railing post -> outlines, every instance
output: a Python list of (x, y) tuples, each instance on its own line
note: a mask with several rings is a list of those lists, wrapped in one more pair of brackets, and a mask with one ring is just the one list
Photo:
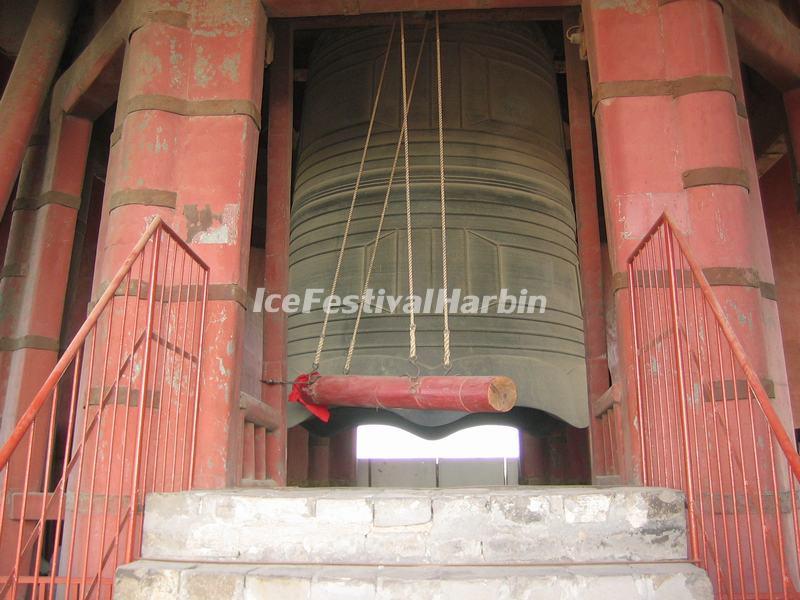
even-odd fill
[(632, 325), (632, 333), (634, 349), (634, 362), (637, 397), (637, 409), (638, 433), (641, 461), (641, 473), (643, 485), (647, 487), (650, 483), (647, 472), (647, 464), (648, 458), (645, 453), (644, 428), (644, 419), (640, 370), (640, 356), (639, 333), (637, 324), (638, 316), (635, 288), (634, 264), (637, 254), (634, 254), (628, 264), (628, 287), (629, 289)]
[(209, 271), (204, 271), (202, 297), (202, 301), (197, 362), (197, 373), (195, 383), (195, 400), (190, 442), (191, 446), (189, 466), (188, 485), (189, 490), (194, 488), (194, 476), (196, 448), (197, 425), (199, 412), (201, 373), (201, 366), (203, 361), (205, 337), (206, 309), (208, 294)]
[[(154, 306), (155, 302), (161, 236), (163, 230), (160, 226), (154, 233), (153, 248), (150, 270), (150, 282), (148, 298), (145, 331), (143, 365), (142, 370), (141, 391), (139, 396), (136, 439), (133, 461), (133, 471), (131, 479), (129, 526), (125, 554), (125, 562), (131, 562), (133, 557), (133, 547), (136, 530), (135, 524), (139, 486), (139, 474), (142, 450), (145, 399), (149, 374), (149, 366), (151, 349)], [(137, 295), (141, 286), (141, 280), (137, 288)]]
[[(669, 288), (673, 335), (677, 374), (679, 410), (681, 425), (681, 433), (683, 444), (683, 459), (688, 518), (687, 519), (691, 557), (696, 560), (700, 557), (695, 520), (695, 510), (694, 487), (692, 476), (692, 467), (686, 399), (686, 386), (684, 368), (683, 352), (679, 339), (679, 318), (678, 313), (674, 254), (672, 234), (672, 230), (668, 222), (664, 222), (663, 229), (667, 258), (667, 266), (669, 274)], [(682, 275), (681, 284), (685, 284)]]

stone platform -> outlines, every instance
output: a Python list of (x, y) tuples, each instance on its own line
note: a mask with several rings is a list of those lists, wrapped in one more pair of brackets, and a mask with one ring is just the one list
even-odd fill
[(340, 489), (224, 490), (152, 495), (147, 498), (142, 560), (118, 569), (116, 599), (173, 598), (326, 598), (456, 598), (460, 600), (510, 598), (711, 598), (711, 588), (705, 573), (686, 561), (684, 497), (673, 490), (650, 488), (532, 487), (473, 489)]

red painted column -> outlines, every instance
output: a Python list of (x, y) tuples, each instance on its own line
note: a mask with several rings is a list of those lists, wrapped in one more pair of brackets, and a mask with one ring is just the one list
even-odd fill
[(543, 485), (549, 483), (549, 448), (546, 437), (532, 435), (520, 429), (520, 468), (519, 483), (522, 485)]
[[(293, 125), (293, 37), (291, 27), (287, 22), (278, 22), (274, 27), (274, 58), (270, 68), (268, 145), (265, 270), (265, 298), (272, 294), (287, 295), (289, 282), (288, 255), (290, 216)], [(280, 428), (269, 433), (267, 439), (267, 476), (278, 485), (286, 485), (287, 436), (286, 419), (286, 386), (262, 384), (262, 397), (281, 417), (282, 424)], [(287, 314), (282, 311), (264, 313), (263, 360), (263, 380), (285, 381), (287, 377)]]
[(356, 437), (357, 427), (352, 427), (336, 434), (330, 438), (330, 465), (329, 469), (330, 485), (334, 487), (347, 487), (356, 485), (357, 477)]
[(59, 354), (61, 328), (74, 234), (92, 128), (91, 121), (70, 116), (64, 116), (51, 125), (47, 146), (33, 146), (29, 149), (12, 216), (11, 235), (0, 282), (0, 337), (0, 400), (2, 408), (2, 428), (0, 439), (4, 439), (54, 366)]
[[(613, 475), (613, 468), (604, 460), (607, 455), (602, 431), (604, 415), (598, 415), (595, 405), (597, 401), (610, 385), (608, 368), (605, 324), (599, 219), (598, 215), (594, 149), (590, 108), (590, 96), (587, 67), (581, 58), (579, 46), (567, 41), (565, 45), (571, 160), (575, 204), (584, 329), (590, 421), (589, 432), (593, 475)], [(565, 33), (579, 24), (576, 16), (570, 16), (564, 20)]]
[(95, 299), (155, 215), (161, 216), (211, 267), (199, 410), (194, 485), (203, 488), (219, 488), (236, 484), (239, 441), (239, 395), (254, 180), (263, 78), (266, 19), (259, 0), (246, 0), (235, 5), (203, 0), (191, 0), (170, 11), (155, 12), (132, 33), (126, 49), (112, 140), (94, 280)]
[(583, 6), (594, 95), (596, 122), (619, 337), (618, 342), (624, 413), (624, 472), (628, 481), (638, 481), (641, 465), (636, 442), (636, 427), (634, 363), (625, 268), (627, 257), (662, 211), (668, 210), (710, 279), (759, 375), (774, 383), (776, 408), (789, 424), (786, 376), (774, 297), (772, 271), (754, 161), (743, 105), (736, 50), (719, 3), (710, 0), (642, 1), (635, 4), (584, 0)]
[(29, 140), (35, 128), (37, 117), (42, 109), (46, 95), (50, 87), (72, 24), (76, 4), (75, 0), (39, 0), (3, 94), (0, 104), (0, 199), (0, 215), (4, 212), (22, 161)]
[(330, 465), (331, 439), (328, 437), (322, 437), (311, 434), (309, 437), (309, 477), (308, 484), (315, 487), (328, 486), (330, 481)]
[[(51, 127), (44, 147), (39, 139), (27, 151), (13, 208), (11, 235), (0, 280), (0, 386), (0, 405), (2, 412), (1, 444), (6, 438), (55, 365), (59, 354), (61, 329), (73, 241), (92, 127), (91, 121), (62, 115)], [(40, 430), (33, 439), (31, 486), (40, 489), (47, 446), (46, 432)], [(7, 494), (24, 489), (24, 464), (19, 462), (9, 467)], [(17, 527), (4, 527), (4, 539), (0, 539), (0, 569), (12, 560), (15, 545), (5, 537), (17, 531)]]
[(796, 87), (783, 95), (791, 148), (790, 155), (793, 160), (792, 164), (785, 158), (763, 177), (764, 186), (769, 185), (769, 190), (764, 190), (765, 210), (770, 233), (770, 241), (776, 278), (776, 284), (789, 380), (789, 390), (792, 403), (795, 428), (800, 428), (800, 325), (797, 320), (797, 312), (793, 309), (800, 301), (800, 226), (798, 207), (800, 200), (800, 87)]
[(300, 425), (298, 425), (289, 429), (287, 435), (287, 485), (294, 486), (303, 485), (307, 483), (309, 476), (309, 431)]
[(780, 315), (781, 330), (784, 347), (795, 428), (800, 425), (800, 321), (797, 317), (800, 313), (800, 213), (796, 191), (796, 184), (793, 179), (795, 173), (789, 156), (785, 156), (761, 177), (760, 182), (774, 270), (778, 308)]

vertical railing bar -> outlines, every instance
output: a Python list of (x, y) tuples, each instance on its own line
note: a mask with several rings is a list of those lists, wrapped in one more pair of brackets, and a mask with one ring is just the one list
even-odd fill
[[(175, 415), (174, 419), (176, 423), (180, 423), (181, 405), (181, 401), (183, 389), (183, 366), (185, 362), (183, 353), (186, 349), (186, 340), (188, 328), (189, 294), (190, 290), (187, 287), (187, 296), (184, 304), (183, 317), (183, 329), (180, 346), (178, 343), (178, 333), (176, 330), (175, 340), (176, 356), (179, 357), (179, 364), (177, 381), (178, 385), (177, 396), (175, 402)], [(176, 428), (173, 445), (172, 462), (172, 469), (170, 485), (170, 491), (175, 491), (175, 474), (177, 466), (178, 440), (180, 433)], [(180, 280), (181, 284), (180, 297), (182, 301), (183, 296), (183, 292), (182, 288), (185, 271), (187, 255), (184, 253), (182, 259)], [(180, 324), (180, 302), (176, 315)], [(190, 262), (189, 271), (189, 277), (191, 277), (192, 265)]]
[(781, 581), (784, 594), (788, 593), (790, 583), (788, 577), (785, 552), (783, 530), (782, 513), (780, 499), (780, 492), (777, 477), (777, 471), (775, 463), (775, 450), (772, 435), (766, 435), (769, 445), (770, 470), (773, 488), (773, 496), (775, 508), (775, 521), (776, 527), (778, 556), (780, 565)]
[[(758, 491), (757, 495), (759, 507), (759, 518), (761, 525), (765, 569), (767, 577), (768, 592), (772, 598), (774, 589), (771, 569), (769, 563), (769, 555), (767, 533), (764, 527), (765, 519), (764, 505), (762, 491), (760, 468), (757, 460), (754, 460), (754, 468), (756, 476), (756, 486)], [(753, 412), (753, 406), (752, 402), (748, 401), (748, 405), (751, 427), (751, 442), (754, 452), (758, 447), (755, 432), (755, 416)], [(719, 324), (717, 327), (717, 336), (719, 340)]]
[(184, 433), (185, 437), (181, 460), (182, 486), (186, 490), (191, 489), (191, 455), (194, 442), (193, 433), (194, 407), (197, 401), (194, 391), (195, 383), (200, 367), (197, 358), (199, 349), (197, 343), (199, 338), (198, 329), (198, 318), (202, 311), (199, 307), (201, 295), (201, 291), (204, 272), (200, 265), (196, 263), (197, 268), (190, 281), (192, 293), (192, 337), (190, 351), (189, 364), (190, 368), (187, 383), (187, 420)]
[[(696, 300), (694, 292), (694, 280), (690, 272), (687, 280), (683, 254), (677, 251), (681, 288), (681, 298), (685, 324), (687, 331), (685, 336), (686, 354), (686, 364), (688, 369), (691, 394), (693, 400), (691, 408), (691, 417), (694, 452), (695, 471), (691, 476), (696, 477), (699, 511), (695, 513), (699, 527), (699, 538), (705, 542), (707, 538), (707, 531), (705, 517), (705, 502), (703, 497), (701, 467), (700, 446), (700, 436), (697, 423), (698, 419), (698, 410), (694, 405), (698, 396), (700, 404), (704, 403), (702, 384), (702, 361), (700, 357), (699, 327)], [(697, 360), (697, 381), (694, 374), (690, 336), (688, 332), (689, 326), (694, 331), (694, 335)], [(687, 282), (691, 287), (692, 309), (691, 313), (693, 320), (690, 326), (689, 319), (689, 305), (686, 295)], [(703, 561), (707, 553), (703, 551)]]
[[(35, 552), (34, 577), (32, 587), (32, 591), (37, 591), (39, 584), (39, 574), (41, 566), (41, 557), (45, 532), (46, 510), (48, 503), (48, 494), (54, 449), (53, 448), (55, 441), (55, 417), (58, 406), (58, 383), (53, 388), (53, 399), (51, 407), (51, 412), (48, 430), (48, 438), (47, 449), (45, 455), (45, 471), (42, 488), (41, 507), (40, 518), (36, 527), (38, 528), (38, 538)], [(25, 518), (23, 513), (21, 520), (23, 523)]]
[(639, 313), (637, 309), (637, 292), (638, 288), (636, 288), (633, 273), (634, 266), (631, 262), (628, 266), (629, 300), (631, 305), (632, 317), (632, 331), (634, 346), (635, 372), (635, 380), (637, 392), (637, 405), (639, 432), (639, 441), (641, 461), (642, 477), (643, 483), (646, 487), (649, 483), (649, 478), (647, 473), (648, 463), (648, 456), (645, 450), (645, 425), (648, 421), (644, 416), (642, 401), (641, 366), (640, 353), (640, 347), (637, 324)]
[(795, 576), (800, 580), (800, 521), (798, 520), (797, 493), (797, 487), (795, 478), (790, 465), (787, 460), (789, 491), (789, 495), (791, 500), (794, 540), (794, 547), (798, 549), (795, 553), (796, 564), (795, 565)]
[(678, 379), (682, 365), (675, 353), (675, 346), (678, 342), (678, 324), (672, 313), (671, 299), (672, 283), (671, 278), (672, 272), (667, 237), (668, 233), (666, 228), (661, 227), (658, 232), (662, 251), (656, 255), (660, 258), (659, 271), (662, 280), (658, 283), (659, 290), (663, 288), (664, 292), (659, 294), (658, 310), (663, 310), (662, 316), (665, 339), (663, 354), (665, 369), (672, 365), (676, 368), (668, 370), (669, 378), (665, 377), (666, 392), (665, 397), (669, 426), (668, 430), (672, 448), (669, 455), (673, 458), (671, 462), (673, 469), (671, 487), (681, 487), (685, 483), (683, 461), (683, 440), (679, 414), (684, 398), (680, 395)]
[(605, 464), (609, 464), (612, 460), (611, 450), (613, 442), (612, 439), (612, 430), (610, 422), (608, 418), (608, 411), (605, 411), (601, 417), (601, 421), (603, 430), (603, 441), (604, 439), (603, 457)]
[[(728, 448), (727, 459), (730, 482), (734, 527), (734, 537), (740, 583), (742, 595), (746, 593), (743, 564), (743, 554), (741, 540), (741, 531), (736, 500), (737, 490), (734, 464), (735, 450), (731, 441), (731, 432), (729, 412), (730, 403), (726, 397), (723, 403), (723, 423), (724, 421), (726, 447)], [(729, 363), (734, 405), (736, 404), (738, 395), (735, 365), (731, 359)], [(721, 356), (720, 370), (723, 393), (725, 393), (725, 362)]]
[(675, 402), (670, 402), (670, 379), (674, 378), (670, 369), (672, 355), (670, 345), (672, 334), (669, 323), (667, 319), (665, 301), (667, 290), (666, 270), (668, 266), (660, 259), (666, 254), (664, 228), (660, 228), (654, 233), (653, 244), (659, 244), (660, 253), (656, 253), (656, 249), (652, 245), (649, 249), (656, 269), (654, 294), (656, 314), (658, 321), (658, 328), (661, 333), (662, 340), (659, 346), (661, 353), (660, 365), (663, 372), (660, 378), (662, 393), (663, 414), (666, 415), (664, 437), (668, 445), (665, 449), (665, 458), (669, 466), (669, 474), (666, 480), (668, 486), (673, 488), (680, 487), (680, 463), (675, 459), (680, 450), (676, 438), (676, 425), (674, 421)]
[[(49, 596), (50, 600), (54, 597), (56, 572), (60, 566), (61, 560), (59, 551), (60, 537), (64, 519), (64, 501), (68, 484), (68, 466), (71, 462), (73, 436), (79, 400), (79, 385), (84, 348), (82, 344), (75, 356), (73, 378), (71, 389), (70, 404), (67, 433), (60, 486), (59, 499), (54, 540), (54, 547), (51, 562), (50, 591)], [(97, 334), (95, 328), (92, 336)]]
[[(84, 410), (81, 440), (78, 449), (80, 456), (78, 464), (78, 471), (77, 482), (75, 486), (75, 494), (74, 511), (70, 536), (70, 548), (68, 556), (66, 589), (68, 589), (72, 579), (72, 570), (79, 519), (81, 499), (81, 484), (83, 476), (83, 469), (86, 457), (87, 434), (90, 414), (91, 386), (93, 379), (98, 327), (102, 313), (96, 322), (90, 350), (89, 360), (85, 374), (86, 381)], [(98, 411), (102, 411), (103, 403), (103, 391), (99, 390)], [(96, 420), (92, 417), (92, 431)], [(110, 290), (112, 297), (117, 291)], [(89, 529), (87, 524), (87, 538), (89, 533)], [(130, 283), (130, 277), (128, 277), (128, 286)], [(99, 440), (99, 430), (97, 436)], [(113, 285), (112, 281), (109, 286)]]
[[(175, 302), (175, 319), (172, 334), (167, 336), (165, 342), (168, 349), (171, 342), (173, 347), (170, 353), (164, 355), (164, 372), (166, 373), (167, 355), (170, 361), (170, 376), (166, 396), (162, 395), (159, 401), (161, 405), (159, 419), (163, 419), (166, 412), (166, 424), (173, 423), (175, 419), (172, 415), (172, 409), (174, 402), (175, 362), (179, 358), (178, 331), (180, 324), (181, 299), (183, 295), (183, 271), (178, 277), (178, 257), (177, 252), (178, 244), (167, 235), (167, 243), (174, 242), (177, 251), (172, 258), (170, 281), (169, 308), (167, 315), (172, 323), (173, 294), (176, 290), (178, 296)], [(163, 447), (159, 439), (164, 468), (162, 472), (162, 481), (160, 487), (154, 477), (153, 481), (153, 488), (159, 491), (166, 491), (167, 465), (174, 463), (174, 456), (169, 460), (169, 446), (171, 437), (177, 436), (178, 432), (176, 428), (172, 430), (171, 436), (165, 435)], [(186, 260), (186, 253), (182, 253), (182, 261), (185, 266)], [(177, 286), (175, 283), (177, 277)]]
[(612, 473), (618, 473), (617, 467), (617, 463), (619, 459), (617, 455), (618, 446), (617, 445), (617, 441), (616, 414), (614, 410), (614, 405), (612, 404), (608, 409), (607, 416), (609, 433), (609, 447), (611, 455), (611, 465)]
[[(116, 564), (118, 564), (120, 552), (119, 543), (120, 528), (122, 523), (123, 492), (125, 485), (125, 467), (128, 455), (128, 437), (131, 407), (130, 403), (133, 384), (133, 365), (137, 348), (135, 344), (138, 330), (141, 294), (137, 293), (134, 306), (133, 330), (129, 365), (129, 383), (126, 395), (123, 425), (123, 436), (120, 457), (121, 465), (118, 489), (116, 532), (116, 542), (118, 546), (116, 554)], [(140, 282), (143, 276), (147, 250), (145, 245), (140, 258), (138, 278)], [(154, 249), (160, 226), (153, 231), (148, 244)], [(149, 340), (148, 333), (145, 326), (144, 335), (145, 345)], [(128, 521), (128, 528), (133, 528), (133, 518)], [(133, 502), (133, 498), (129, 498), (129, 503)], [(134, 464), (133, 458), (130, 465)], [(123, 336), (121, 343), (125, 340)], [(124, 330), (121, 335), (124, 336)]]
[[(714, 377), (711, 356), (711, 349), (710, 332), (708, 328), (708, 318), (705, 301), (702, 302), (705, 348), (706, 346), (708, 385), (711, 397), (711, 404), (710, 415), (705, 401), (702, 402), (703, 426), (707, 459), (707, 470), (710, 500), (715, 570), (718, 590), (723, 589), (721, 555), (719, 547), (719, 534), (714, 513), (716, 490), (714, 484), (712, 464), (712, 453), (710, 437), (713, 433), (714, 415), (717, 400), (713, 382)], [(708, 432), (711, 425), (712, 433)]]
[(643, 308), (640, 312), (640, 326), (639, 335), (643, 338), (641, 342), (642, 350), (641, 364), (645, 398), (642, 404), (642, 417), (647, 423), (647, 450), (649, 454), (649, 482), (656, 481), (656, 466), (660, 461), (656, 446), (657, 435), (653, 432), (656, 427), (654, 416), (655, 411), (652, 405), (653, 394), (649, 391), (652, 390), (651, 374), (644, 361), (649, 352), (646, 342), (646, 334), (649, 330), (647, 312), (647, 290), (643, 287), (644, 279), (644, 272), (641, 257), (639, 257), (639, 270), (637, 276), (641, 275), (636, 294), (639, 305)]
[(651, 377), (654, 389), (653, 405), (657, 405), (660, 427), (657, 439), (661, 441), (661, 452), (656, 454), (660, 457), (659, 463), (660, 485), (669, 485), (669, 474), (668, 457), (670, 456), (668, 447), (669, 441), (666, 430), (666, 423), (664, 417), (664, 404), (662, 391), (664, 362), (657, 341), (659, 337), (658, 329), (660, 324), (657, 320), (658, 311), (657, 306), (658, 299), (657, 294), (658, 285), (657, 270), (653, 256), (652, 247), (648, 245), (645, 249), (644, 255), (647, 267), (647, 286), (650, 303), (651, 318), (649, 320), (652, 324), (652, 342), (650, 352), (652, 358), (656, 364), (657, 370), (651, 369)]
[(203, 292), (201, 308), (200, 331), (198, 343), (197, 365), (194, 396), (195, 396), (193, 421), (191, 438), (192, 444), (190, 453), (189, 476), (189, 489), (193, 488), (195, 459), (197, 425), (199, 410), (201, 372), (204, 350), (206, 309), (208, 294), (208, 288), (209, 272), (207, 268), (203, 268)]
[[(168, 352), (168, 337), (169, 323), (167, 323), (167, 332), (163, 332), (164, 321), (165, 291), (169, 288), (171, 296), (174, 283), (174, 272), (167, 285), (169, 266), (170, 245), (175, 246), (175, 255), (178, 251), (177, 244), (171, 244), (171, 238), (167, 237), (167, 242), (164, 254), (164, 273), (159, 300), (158, 317), (158, 323), (155, 327), (156, 350), (153, 362), (154, 382), (150, 399), (150, 407), (148, 413), (147, 432), (143, 463), (143, 469), (144, 494), (149, 490), (147, 485), (150, 462), (151, 446), (155, 446), (153, 453), (153, 480), (155, 480), (160, 435), (161, 403), (161, 396), (160, 392), (163, 388), (165, 377), (162, 369), (162, 375), (159, 379), (158, 372), (162, 345), (164, 349), (164, 356), (162, 360), (165, 360)], [(155, 416), (156, 390), (159, 386), (159, 405), (158, 416)], [(155, 442), (152, 442), (152, 431), (154, 417), (156, 422), (156, 433)]]
[[(726, 572), (730, 593), (733, 594), (733, 565), (731, 555), (731, 547), (728, 524), (728, 520), (725, 515), (725, 499), (723, 473), (719, 427), (719, 403), (715, 402), (712, 408), (712, 425), (714, 436), (714, 443), (716, 463), (719, 482), (722, 529), (725, 541), (724, 545), (726, 560), (728, 568)], [(719, 370), (719, 377), (722, 399), (721, 403), (724, 409), (728, 403), (728, 398), (725, 382), (724, 362), (718, 325), (716, 329), (717, 353), (717, 362)], [(709, 385), (714, 386), (713, 375)]]
[[(647, 396), (643, 408), (648, 416), (651, 429), (649, 433), (649, 445), (651, 460), (650, 471), (652, 484), (659, 485), (664, 483), (665, 466), (662, 470), (663, 452), (658, 452), (658, 441), (663, 442), (665, 438), (659, 434), (661, 422), (656, 417), (657, 411), (660, 415), (660, 407), (657, 403), (657, 392), (654, 372), (651, 365), (643, 364), (643, 370), (647, 387)], [(655, 325), (653, 318), (654, 312), (651, 279), (651, 274), (646, 252), (639, 255), (639, 261), (642, 277), (639, 287), (643, 308), (642, 321), (646, 338), (649, 342), (643, 345), (643, 360), (654, 356), (655, 349), (651, 342), (656, 336), (654, 329)]]
[[(197, 285), (194, 285), (194, 267), (196, 263), (191, 260), (189, 271), (187, 285), (187, 322), (188, 320), (188, 305), (191, 301), (192, 310), (191, 340), (184, 356), (184, 361), (188, 361), (189, 369), (186, 378), (186, 389), (184, 422), (182, 424), (180, 430), (182, 438), (182, 446), (179, 473), (180, 471), (180, 490), (186, 489), (184, 483), (186, 472), (187, 447), (189, 443), (189, 429), (191, 408), (190, 403), (192, 385), (193, 364), (192, 359), (194, 355), (197, 311), (197, 298), (199, 294), (199, 276)], [(194, 300), (191, 300), (192, 292), (194, 286)], [(183, 378), (181, 375), (181, 389), (183, 384)], [(198, 264), (197, 270), (199, 275), (200, 269)]]
[[(675, 343), (682, 348), (682, 360), (680, 364), (683, 375), (685, 394), (683, 401), (686, 412), (686, 430), (685, 449), (689, 456), (693, 457), (692, 447), (696, 445), (696, 439), (693, 435), (693, 429), (689, 424), (694, 422), (695, 414), (694, 404), (695, 392), (694, 379), (692, 367), (692, 350), (689, 338), (688, 328), (690, 327), (685, 294), (686, 281), (681, 255), (673, 246), (672, 250), (674, 267), (673, 274), (674, 290), (676, 301), (677, 327), (675, 333)], [(685, 477), (691, 477), (694, 486), (699, 475), (697, 463), (693, 463), (693, 468)], [(702, 520), (702, 512), (695, 511), (696, 521), (698, 525)], [(671, 237), (672, 233), (668, 228), (666, 234)], [(698, 534), (698, 539), (702, 539)]]
[[(689, 421), (687, 400), (688, 396), (685, 373), (685, 358), (681, 341), (681, 318), (679, 313), (677, 268), (675, 264), (675, 250), (671, 243), (673, 234), (666, 225), (661, 230), (665, 260), (664, 269), (664, 298), (665, 320), (671, 338), (667, 345), (669, 358), (668, 365), (673, 365), (671, 383), (670, 397), (675, 400), (669, 404), (672, 410), (670, 414), (674, 423), (670, 430), (674, 433), (676, 447), (675, 458), (676, 471), (678, 477), (675, 482), (676, 487), (686, 486), (692, 475), (692, 470), (686, 469), (691, 463), (691, 438), (688, 426)], [(698, 539), (696, 527), (697, 519), (694, 515), (695, 539)], [(696, 495), (693, 501), (695, 507), (693, 512), (696, 516)], [(694, 560), (698, 560), (700, 556), (695, 556)], [(691, 479), (693, 486), (695, 480)]]
[[(655, 464), (658, 470), (657, 475), (654, 479), (660, 485), (668, 485), (668, 468), (667, 464), (668, 450), (668, 440), (666, 435), (663, 404), (661, 390), (661, 382), (660, 378), (663, 374), (658, 371), (663, 369), (659, 355), (658, 340), (660, 335), (657, 329), (658, 325), (656, 321), (657, 283), (654, 273), (655, 269), (650, 248), (643, 251), (642, 260), (647, 273), (644, 296), (648, 299), (648, 319), (646, 320), (650, 342), (648, 349), (648, 355), (651, 361), (655, 361), (655, 370), (652, 365), (648, 370), (652, 393), (649, 404), (653, 415), (658, 414), (656, 430), (656, 435), (653, 436), (653, 454), (656, 458)], [(661, 442), (661, 450), (658, 451), (657, 442)]]
[(681, 427), (683, 438), (683, 453), (688, 510), (690, 547), (693, 558), (699, 559), (699, 548), (696, 529), (694, 487), (691, 475), (692, 467), (690, 452), (688, 447), (689, 437), (686, 409), (686, 394), (683, 367), (683, 359), (680, 345), (678, 340), (679, 330), (675, 273), (674, 268), (674, 260), (671, 231), (666, 228), (665, 235), (667, 254), (667, 263), (670, 279), (670, 300), (671, 304), (675, 339), (675, 351), (678, 367), (678, 386)]
[(12, 578), (11, 596), (16, 598), (19, 578), (22, 549), (22, 540), (24, 536), (24, 516), (26, 513), (30, 476), (30, 471), (33, 445), (36, 429), (36, 418), (31, 422), (30, 431), (30, 436), (28, 442), (27, 454), (25, 466), (25, 473), (21, 511), (22, 516), (18, 529), (16, 554), (15, 559), (15, 564), (13, 569)]
[[(173, 346), (173, 350), (170, 354), (170, 377), (168, 378), (171, 382), (175, 380), (176, 368), (176, 360), (178, 360), (178, 328), (180, 325), (180, 309), (182, 301), (182, 290), (179, 285), (177, 300), (175, 310), (175, 329)], [(169, 441), (169, 437), (165, 436), (162, 455), (162, 473), (160, 485), (153, 483), (161, 491), (166, 491), (167, 474), (169, 459), (168, 455)], [(165, 412), (164, 420), (168, 424), (172, 422), (172, 413), (174, 385), (171, 384), (167, 386), (167, 393), (166, 398), (162, 398), (162, 412)], [(186, 253), (184, 253), (182, 260), (182, 269), (185, 268)], [(183, 270), (179, 280), (182, 287), (183, 274)], [(172, 313), (172, 308), (170, 305), (170, 320)], [(178, 269), (175, 264), (172, 269)], [(177, 431), (173, 433), (177, 436)]]
[[(10, 458), (3, 471), (3, 475), (2, 494), (0, 494), (0, 536), (2, 536), (5, 521), (6, 505), (10, 498), (8, 486), (9, 486), (9, 473), (11, 469), (10, 464)], [(0, 589), (0, 594), (4, 588)]]
[(632, 271), (631, 276), (636, 287), (637, 306), (639, 307), (639, 348), (638, 363), (641, 369), (642, 395), (640, 399), (641, 409), (641, 417), (647, 425), (647, 437), (644, 441), (646, 446), (645, 463), (647, 480), (652, 486), (657, 473), (655, 466), (658, 456), (655, 450), (655, 443), (656, 437), (653, 433), (654, 422), (653, 411), (650, 402), (652, 396), (648, 365), (646, 359), (650, 350), (647, 343), (649, 339), (648, 333), (649, 331), (647, 315), (647, 293), (645, 285), (646, 277), (642, 254), (638, 253), (629, 263)]
[(148, 296), (146, 323), (146, 333), (141, 381), (142, 390), (140, 398), (137, 422), (137, 430), (133, 460), (133, 472), (131, 480), (130, 496), (130, 509), (131, 519), (125, 553), (126, 562), (130, 562), (133, 557), (133, 543), (136, 532), (136, 513), (138, 501), (139, 472), (140, 468), (143, 420), (144, 416), (144, 398), (146, 394), (148, 380), (150, 355), (152, 342), (152, 325), (157, 282), (158, 262), (161, 238), (160, 234), (155, 234), (152, 259), (150, 271), (150, 290)]
[[(740, 468), (742, 476), (743, 496), (746, 519), (748, 542), (748, 549), (753, 577), (754, 595), (758, 598), (759, 590), (758, 573), (755, 560), (755, 548), (752, 527), (752, 521), (749, 497), (749, 487), (747, 463), (747, 457), (744, 449), (743, 432), (741, 422), (740, 398), (738, 392), (738, 387), (734, 382), (734, 412), (736, 420), (736, 427), (737, 437), (739, 444), (739, 454), (741, 461)], [(735, 365), (733, 352), (730, 352), (730, 365)], [(753, 449), (754, 460), (755, 462), (755, 449)], [(748, 403), (749, 401), (749, 384), (748, 386)], [(732, 367), (734, 371), (735, 375), (735, 367)]]
[[(113, 460), (115, 447), (117, 424), (119, 387), (119, 383), (122, 366), (122, 359), (124, 343), (120, 339), (114, 382), (110, 388), (114, 390), (112, 407), (109, 448), (111, 449), (107, 459), (106, 481), (104, 493), (104, 503), (103, 512), (105, 516), (103, 520), (99, 547), (100, 551), (98, 559), (100, 563), (100, 569), (102, 569), (102, 555), (105, 544), (106, 529), (107, 529), (109, 499), (111, 488), (111, 482), (113, 474)], [(120, 330), (124, 335), (127, 316), (127, 310), (130, 287), (130, 277), (128, 277), (127, 285), (123, 303), (123, 320)], [(114, 298), (108, 306), (109, 314), (109, 325), (107, 335), (107, 345), (112, 337), (115, 306)], [(101, 411), (105, 400), (105, 381), (100, 386), (101, 399), (99, 403)], [(120, 456), (120, 463), (124, 468), (124, 456)], [(108, 365), (104, 365), (104, 375), (108, 369)], [(135, 328), (132, 334), (135, 340), (136, 334)], [(121, 468), (119, 477), (123, 477)], [(130, 360), (133, 361), (133, 353)]]
[[(163, 336), (163, 344), (165, 348), (161, 369), (162, 374), (159, 380), (159, 411), (156, 428), (156, 439), (155, 444), (157, 452), (154, 458), (154, 468), (152, 484), (154, 490), (161, 490), (158, 485), (159, 461), (163, 458), (164, 472), (166, 468), (166, 452), (159, 452), (162, 446), (161, 439), (162, 422), (164, 424), (166, 438), (169, 427), (168, 416), (164, 416), (168, 411), (168, 401), (164, 392), (164, 387), (167, 380), (167, 362), (173, 355), (168, 350), (170, 325), (172, 317), (173, 296), (175, 291), (174, 286), (175, 266), (173, 262), (172, 274), (170, 280), (171, 284), (166, 305), (166, 331)], [(170, 237), (167, 242), (172, 241), (176, 248), (176, 256), (179, 245)], [(180, 292), (179, 290), (178, 303), (180, 302)], [(169, 269), (165, 267), (165, 274)]]

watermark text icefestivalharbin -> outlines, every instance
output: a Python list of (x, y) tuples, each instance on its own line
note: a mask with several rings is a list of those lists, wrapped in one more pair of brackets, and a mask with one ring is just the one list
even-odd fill
[[(530, 295), (527, 289), (521, 289), (518, 294), (511, 294), (507, 288), (501, 289), (497, 295), (464, 295), (460, 289), (452, 289), (447, 295), (443, 289), (428, 288), (423, 295), (405, 296), (388, 295), (384, 289), (368, 289), (363, 297), (363, 312), (368, 314), (381, 313), (409, 313), (413, 308), (414, 314), (443, 314), (446, 302), (449, 314), (520, 314), (545, 313), (548, 298), (543, 295)], [(320, 309), (331, 314), (356, 314), (362, 298), (356, 294), (343, 296), (333, 295), (325, 295), (325, 290), (320, 288), (307, 289), (303, 295), (292, 293), (282, 296), (278, 294), (267, 294), (265, 288), (258, 288), (256, 294), (253, 307), (253, 312), (268, 312), (307, 313)]]

